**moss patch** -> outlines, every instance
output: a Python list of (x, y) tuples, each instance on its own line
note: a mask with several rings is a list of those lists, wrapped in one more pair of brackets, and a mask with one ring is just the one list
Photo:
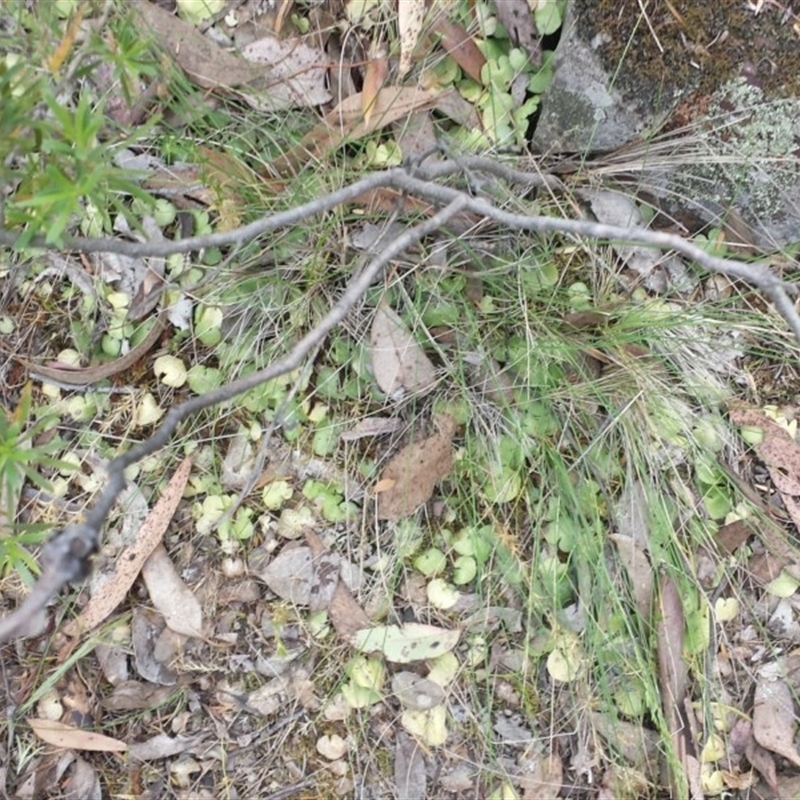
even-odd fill
[(579, 23), (587, 41), (598, 40), (597, 54), (611, 75), (624, 63), (624, 68), (619, 77), (620, 88), (637, 96), (644, 83), (661, 96), (679, 98), (691, 92), (706, 96), (730, 80), (741, 77), (762, 90), (766, 100), (797, 96), (800, 91), (800, 48), (790, 20), (781, 25), (782, 11), (767, 5), (757, 17), (741, 0), (720, 0), (704, 3), (693, 0), (674, 0), (670, 3), (649, 4), (647, 20), (642, 14), (637, 0), (573, 0)]

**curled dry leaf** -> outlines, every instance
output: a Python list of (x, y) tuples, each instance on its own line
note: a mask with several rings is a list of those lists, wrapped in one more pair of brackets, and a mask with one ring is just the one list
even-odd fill
[(384, 520), (395, 520), (408, 516), (430, 499), (437, 483), (449, 473), (452, 465), (452, 441), (455, 430), (455, 422), (448, 416), (444, 415), (437, 420), (439, 432), (427, 438), (410, 444), (400, 450), (390, 461), (380, 475), (379, 484), (384, 487), (377, 497), (377, 518)]
[(380, 388), (391, 397), (403, 392), (418, 393), (428, 391), (435, 383), (435, 368), (402, 320), (386, 303), (382, 302), (377, 311), (373, 323), (370, 336), (370, 344), (373, 372)]

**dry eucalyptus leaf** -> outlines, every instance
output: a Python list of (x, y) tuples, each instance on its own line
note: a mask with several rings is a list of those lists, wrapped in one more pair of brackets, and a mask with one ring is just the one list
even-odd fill
[(184, 636), (197, 637), (202, 636), (202, 607), (192, 591), (188, 588), (176, 570), (163, 545), (159, 545), (153, 552), (142, 567), (142, 576), (154, 607), (163, 615), (167, 625), (170, 629)]
[(47, 743), (59, 748), (102, 752), (123, 752), (128, 749), (128, 745), (120, 740), (87, 730), (72, 727), (60, 722), (35, 718), (31, 718), (26, 721), (38, 737)]
[(90, 630), (105, 620), (126, 596), (147, 559), (162, 539), (180, 501), (190, 473), (192, 460), (187, 457), (175, 472), (163, 494), (151, 511), (139, 532), (138, 541), (123, 550), (115, 562), (115, 572), (102, 583), (102, 591), (94, 594), (87, 605), (76, 619), (69, 622), (63, 629), (68, 636), (75, 636), (81, 632)]
[(404, 392), (421, 393), (431, 389), (435, 381), (435, 369), (414, 337), (401, 319), (386, 303), (382, 302), (376, 313), (371, 330), (370, 344), (373, 372), (380, 388), (391, 397)]
[(196, 84), (206, 89), (228, 89), (245, 84), (264, 74), (264, 68), (249, 62), (223, 49), (202, 34), (193, 26), (181, 20), (153, 3), (137, 3), (135, 7), (144, 23), (146, 30)]
[(395, 520), (408, 516), (430, 499), (437, 483), (449, 473), (452, 465), (452, 439), (455, 432), (455, 425), (451, 417), (443, 416), (438, 421), (440, 431), (432, 436), (408, 445), (395, 455), (382, 472), (379, 481), (385, 488), (377, 497), (377, 518), (384, 520)]
[(399, 74), (402, 78), (409, 72), (413, 64), (413, 53), (422, 30), (426, 7), (426, 0), (404, 0), (398, 3), (398, 28), (400, 36), (400, 54)]
[(794, 744), (794, 730), (795, 726), (794, 703), (791, 689), (782, 679), (772, 680), (761, 678), (756, 687), (753, 706), (753, 732), (756, 742), (766, 749), (784, 757), (796, 766), (800, 767), (800, 756)]

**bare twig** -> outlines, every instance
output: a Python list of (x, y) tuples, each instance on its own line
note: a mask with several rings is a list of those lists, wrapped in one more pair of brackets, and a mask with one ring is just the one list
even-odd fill
[(97, 548), (102, 526), (125, 483), (124, 469), (166, 445), (180, 423), (197, 412), (229, 400), (269, 380), (298, 368), (309, 353), (321, 344), (329, 332), (340, 323), (388, 263), (425, 236), (438, 230), (465, 207), (468, 198), (460, 196), (427, 220), (409, 229), (392, 242), (360, 273), (349, 283), (342, 295), (316, 327), (304, 336), (284, 358), (257, 372), (212, 391), (189, 400), (171, 409), (153, 435), (112, 460), (109, 465), (106, 484), (82, 523), (71, 525), (55, 534), (45, 545), (42, 552), (42, 573), (38, 583), (20, 607), (0, 621), (0, 643), (24, 634), (33, 619), (37, 619), (46, 605), (67, 583), (86, 576), (90, 557)]

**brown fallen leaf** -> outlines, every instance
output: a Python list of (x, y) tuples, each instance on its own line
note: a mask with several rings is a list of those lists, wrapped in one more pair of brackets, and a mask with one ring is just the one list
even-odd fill
[(181, 578), (162, 544), (158, 544), (142, 567), (141, 573), (154, 607), (162, 614), (168, 628), (184, 637), (200, 637), (202, 633), (202, 609), (199, 601)]
[(533, 63), (538, 66), (541, 62), (541, 39), (534, 23), (532, 8), (528, 0), (498, 0), (495, 4), (497, 18), (506, 30), (512, 42), (527, 52)]
[[(366, 628), (370, 625), (369, 617), (357, 602), (340, 576), (327, 607), (328, 615), (335, 630), (346, 642), (351, 643), (357, 631)], [(314, 558), (319, 558), (325, 553), (326, 549), (317, 534), (310, 530), (306, 530), (304, 535)]]
[(414, 394), (429, 391), (433, 386), (436, 379), (434, 367), (404, 322), (383, 300), (375, 315), (370, 334), (370, 352), (373, 372), (379, 387), (392, 399), (407, 392)]
[(765, 412), (759, 409), (746, 407), (741, 404), (730, 407), (729, 413), (732, 421), (738, 426), (757, 427), (763, 431), (763, 439), (753, 446), (757, 455), (764, 462), (789, 514), (796, 525), (800, 528), (800, 466), (800, 445), (792, 438), (788, 432), (767, 416)]
[(253, 64), (219, 47), (195, 28), (153, 3), (136, 3), (135, 8), (144, 25), (145, 29), (178, 64), (188, 76), (204, 89), (229, 89), (249, 83), (253, 79), (264, 75), (264, 67)]
[(753, 734), (757, 743), (766, 749), (784, 757), (796, 766), (800, 767), (800, 756), (794, 744), (794, 730), (795, 726), (794, 703), (791, 690), (784, 680), (778, 679), (772, 680), (761, 678), (756, 686), (753, 709)]
[(468, 76), (478, 83), (482, 84), (481, 71), (483, 66), (486, 62), (486, 58), (480, 50), (474, 40), (461, 25), (448, 19), (441, 14), (436, 20), (433, 29), (441, 38), (441, 43), (445, 50), (456, 62)]
[(188, 456), (178, 468), (163, 493), (143, 524), (137, 541), (121, 552), (114, 566), (114, 570), (103, 584), (103, 590), (92, 597), (89, 602), (75, 619), (68, 622), (62, 629), (67, 636), (73, 637), (94, 628), (105, 620), (126, 596), (147, 559), (162, 539), (180, 501), (190, 473), (192, 462)]
[(396, 520), (410, 515), (430, 499), (437, 483), (450, 472), (452, 464), (452, 441), (456, 427), (453, 419), (445, 414), (436, 420), (439, 432), (429, 437), (405, 446), (393, 457), (381, 473), (380, 481), (395, 481), (388, 488), (377, 495), (377, 518), (383, 520)]
[(296, 145), (270, 164), (270, 168), (278, 175), (291, 173), (310, 159), (318, 158), (349, 141), (355, 141), (368, 135), (415, 111), (435, 105), (443, 93), (437, 90), (426, 90), (413, 87), (390, 86), (381, 88), (370, 105), (369, 119), (365, 119), (363, 92), (352, 94), (340, 103)]
[(384, 84), (389, 72), (388, 52), (383, 45), (370, 52), (370, 57), (366, 66), (363, 84), (362, 97), (362, 109), (364, 120), (368, 123), (373, 111), (373, 106), (378, 93)]
[(66, 749), (85, 750), (99, 752), (124, 752), (129, 747), (126, 743), (114, 738), (86, 730), (73, 727), (57, 721), (35, 718), (26, 720), (36, 735), (45, 742), (53, 746)]

